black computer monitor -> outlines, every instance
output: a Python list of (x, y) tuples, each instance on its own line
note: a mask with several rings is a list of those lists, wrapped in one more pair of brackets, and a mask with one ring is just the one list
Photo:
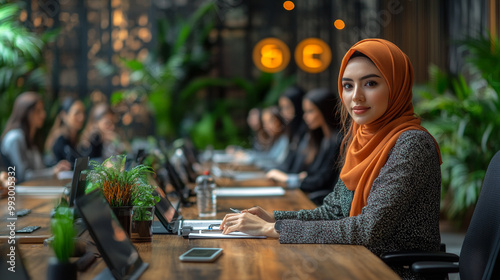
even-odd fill
[(100, 279), (108, 279), (112, 276), (117, 279), (137, 279), (148, 268), (148, 263), (143, 262), (137, 250), (127, 236), (100, 190), (96, 190), (88, 194), (77, 199), (75, 202), (76, 207), (86, 224), (90, 234), (95, 242), (98, 249), (108, 268), (97, 277)]

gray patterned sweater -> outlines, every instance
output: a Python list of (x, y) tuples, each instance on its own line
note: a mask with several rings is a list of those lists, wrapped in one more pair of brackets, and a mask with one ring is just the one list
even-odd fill
[(388, 154), (387, 161), (373, 184), (366, 205), (359, 216), (349, 217), (350, 207), (353, 195), (353, 191), (348, 190), (342, 181), (338, 181), (333, 191), (326, 197), (322, 206), (312, 210), (288, 211), (274, 211), (275, 220), (283, 220), (279, 239), (280, 243), (322, 243), (363, 245), (377, 255), (386, 252), (416, 249), (420, 250), (435, 251), (439, 250), (440, 241), (439, 222), (441, 175), (439, 159), (432, 137), (424, 131), (410, 130), (401, 134), (395, 145)]

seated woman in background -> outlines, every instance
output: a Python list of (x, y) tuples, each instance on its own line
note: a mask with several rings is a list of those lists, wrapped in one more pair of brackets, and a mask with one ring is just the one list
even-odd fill
[(304, 122), (302, 104), (305, 93), (299, 86), (293, 86), (286, 89), (278, 101), (280, 110), (280, 112), (286, 123), (286, 132), (289, 141), (287, 157), (279, 167), (279, 169), (287, 173), (297, 173), (301, 171), (301, 157), (297, 158), (296, 154), (301, 150), (304, 149), (307, 144), (307, 140), (304, 139), (307, 134), (308, 129), (306, 123)]
[[(377, 255), (385, 252), (411, 250), (428, 251), (438, 251), (440, 247), (439, 219), (440, 211), (441, 177), (439, 147), (435, 140), (420, 124), (420, 119), (415, 116), (412, 103), (413, 68), (409, 59), (394, 43), (380, 39), (366, 39), (355, 44), (344, 56), (339, 73), (339, 92), (342, 103), (342, 123), (347, 130), (341, 149), (344, 163), (340, 177), (332, 193), (326, 197), (322, 206), (312, 210), (268, 212), (259, 207), (244, 210), (242, 214), (227, 214), (220, 227), (225, 234), (236, 231), (279, 238), (280, 243), (326, 243), (363, 245)], [(407, 269), (394, 269), (404, 278), (417, 277)]]
[(286, 158), (288, 150), (288, 138), (285, 132), (285, 122), (280, 113), (279, 109), (275, 106), (270, 106), (272, 107), (265, 108), (262, 113), (262, 119), (264, 130), (270, 137), (270, 147), (268, 151), (262, 152), (256, 152), (252, 153), (255, 165), (262, 168), (272, 168), (282, 163)]
[(70, 169), (70, 164), (65, 160), (59, 161), (54, 167), (48, 168), (44, 165), (41, 153), (37, 145), (41, 142), (38, 136), (38, 131), (42, 128), (46, 115), (43, 102), (40, 96), (34, 92), (25, 92), (18, 96), (15, 101), (12, 112), (8, 120), (1, 137), (1, 150), (5, 167), (15, 167), (16, 182), (18, 183), (27, 180), (52, 177), (61, 171), (65, 171)]
[(304, 114), (303, 118), (309, 128), (309, 132), (306, 139), (307, 146), (295, 154), (295, 161), (301, 163), (296, 173), (287, 173), (283, 170), (275, 169), (270, 170), (266, 176), (271, 179), (281, 182), (286, 182), (288, 187), (293, 188), (300, 187), (303, 191), (307, 192), (310, 199), (318, 205), (322, 204), (323, 198), (330, 193), (338, 179), (339, 169), (339, 156), (340, 146), (342, 139), (340, 132), (339, 122), (335, 118), (335, 112), (338, 102), (337, 95), (325, 89), (315, 89), (308, 92), (304, 98), (303, 103)]
[(89, 118), (80, 138), (79, 151), (81, 155), (88, 156), (93, 159), (105, 159), (117, 153), (117, 149), (113, 146), (118, 139), (118, 135), (115, 131), (115, 126), (114, 113), (109, 105), (105, 103), (100, 103), (93, 106), (89, 114)]
[(269, 135), (265, 131), (263, 126), (262, 117), (262, 110), (259, 108), (252, 108), (249, 112), (247, 118), (247, 123), (251, 130), (251, 148), (255, 151), (265, 151), (269, 149)]
[(81, 100), (68, 97), (63, 102), (59, 113), (52, 128), (49, 133), (46, 143), (45, 150), (51, 152), (53, 161), (67, 160), (72, 164), (74, 164), (74, 160), (82, 155), (78, 152), (77, 148), (79, 132), (83, 127), (85, 119), (85, 106)]

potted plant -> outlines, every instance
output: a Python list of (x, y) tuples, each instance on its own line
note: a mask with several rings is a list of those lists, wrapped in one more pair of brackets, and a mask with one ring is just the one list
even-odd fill
[(159, 201), (159, 196), (154, 196), (153, 193), (155, 187), (151, 185), (147, 184), (140, 184), (135, 186), (132, 197), (133, 197), (133, 210), (132, 219), (131, 240), (137, 242), (148, 242), (152, 241), (152, 224), (154, 216), (154, 209), (155, 203)]
[(75, 242), (74, 244), (75, 231), (73, 225), (74, 216), (73, 209), (66, 206), (58, 206), (55, 210), (54, 216), (51, 220), (50, 225), (53, 236), (53, 238), (50, 245), (55, 254), (55, 257), (50, 258), (47, 273), (48, 279), (76, 279), (77, 275), (76, 263), (69, 262), (74, 250), (75, 250)]
[(129, 170), (125, 169), (126, 155), (117, 155), (107, 159), (101, 164), (93, 160), (89, 164), (91, 168), (87, 177), (90, 184), (87, 187), (86, 192), (89, 192), (97, 188), (101, 189), (106, 199), (110, 205), (120, 223), (130, 238), (131, 230), (131, 222), (134, 193), (136, 187), (148, 184), (147, 179), (148, 174), (154, 173), (151, 167), (144, 165), (138, 165)]

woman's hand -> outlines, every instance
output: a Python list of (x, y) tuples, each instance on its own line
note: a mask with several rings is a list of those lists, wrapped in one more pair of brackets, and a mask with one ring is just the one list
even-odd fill
[(54, 169), (54, 174), (56, 174), (56, 176), (59, 172), (71, 170), (71, 165), (68, 161), (64, 160), (62, 160), (58, 162), (56, 166), (55, 164), (53, 171)]
[(266, 177), (270, 179), (272, 179), (279, 182), (286, 182), (288, 179), (288, 175), (285, 173), (281, 171), (276, 169), (272, 169), (266, 173)]
[(221, 224), (220, 228), (223, 232), (221, 233), (226, 234), (237, 231), (243, 232), (252, 235), (261, 235), (269, 237), (278, 238), (279, 234), (275, 231), (274, 227), (274, 223), (269, 223), (255, 215), (248, 212), (238, 214), (227, 214), (224, 218)]
[(249, 209), (242, 210), (242, 214), (243, 213), (247, 212), (257, 216), (265, 221), (270, 223), (274, 223), (275, 221), (274, 214), (265, 210), (259, 206), (256, 206)]

